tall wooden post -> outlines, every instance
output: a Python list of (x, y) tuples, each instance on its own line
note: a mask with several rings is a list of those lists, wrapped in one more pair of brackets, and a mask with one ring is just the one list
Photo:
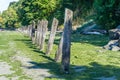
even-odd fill
[(50, 54), (50, 53), (52, 49), (53, 44), (56, 32), (56, 31), (58, 24), (58, 20), (55, 18), (54, 17), (52, 24), (51, 30), (49, 38), (48, 44), (46, 52), (46, 54)]
[(48, 22), (49, 21), (45, 20), (42, 22), (42, 33), (40, 46), (40, 50), (43, 50), (44, 48), (44, 44), (47, 32), (48, 28), (47, 30)]
[(63, 72), (68, 73), (69, 73), (70, 57), (70, 53), (71, 43), (71, 34), (72, 24), (73, 12), (70, 10), (66, 8), (65, 10), (65, 14), (64, 25), (63, 40), (62, 54), (62, 68)]

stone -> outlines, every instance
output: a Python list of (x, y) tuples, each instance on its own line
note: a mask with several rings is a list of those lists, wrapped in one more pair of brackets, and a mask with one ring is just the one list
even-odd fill
[(106, 45), (102, 48), (109, 50), (116, 51), (120, 51), (120, 26), (119, 26), (115, 29), (113, 29), (109, 30), (109, 36), (110, 40), (107, 45)]
[(93, 29), (90, 31), (94, 32), (98, 32), (102, 34), (106, 34), (108, 32), (105, 30), (97, 29)]
[(110, 50), (115, 51), (120, 51), (120, 47), (116, 46), (112, 46), (112, 49)]
[(113, 46), (118, 46), (118, 40), (110, 40), (107, 45), (106, 44), (103, 48), (108, 50), (112, 50)]
[(91, 34), (96, 35), (104, 35), (99, 32), (84, 32), (84, 34), (89, 35), (93, 35)]
[(109, 30), (109, 37), (111, 40), (115, 40), (119, 39), (120, 35), (120, 29), (113, 29)]
[(120, 25), (118, 25), (116, 29), (120, 29)]
[(118, 45), (120, 48), (120, 37), (118, 41)]
[(94, 28), (95, 28), (96, 24), (92, 24), (94, 25), (89, 26), (84, 29), (83, 28), (83, 32), (87, 32)]

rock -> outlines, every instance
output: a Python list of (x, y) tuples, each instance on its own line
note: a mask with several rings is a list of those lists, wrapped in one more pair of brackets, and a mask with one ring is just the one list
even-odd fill
[(99, 32), (85, 32), (82, 34), (85, 34), (90, 35), (88, 34), (92, 35), (90, 34), (99, 35), (104, 35)]
[(120, 48), (120, 37), (118, 41), (118, 45)]
[(113, 46), (118, 46), (118, 40), (112, 40), (108, 42), (109, 43), (102, 48), (109, 50), (112, 50)]
[(120, 29), (120, 25), (118, 25), (116, 29)]
[(114, 51), (120, 51), (120, 25), (115, 29), (113, 29), (109, 30), (109, 36), (110, 40), (107, 45), (106, 45), (102, 48)]
[(115, 40), (119, 39), (120, 35), (120, 29), (113, 29), (109, 30), (109, 37), (111, 40)]
[(94, 24), (92, 25), (87, 27), (82, 31), (85, 32), (91, 31), (91, 29), (95, 28), (96, 24)]
[(90, 31), (94, 32), (98, 32), (102, 34), (106, 34), (108, 32), (105, 30), (97, 29), (93, 29)]
[(115, 51), (120, 51), (120, 47), (116, 46), (112, 46), (112, 49), (110, 50)]

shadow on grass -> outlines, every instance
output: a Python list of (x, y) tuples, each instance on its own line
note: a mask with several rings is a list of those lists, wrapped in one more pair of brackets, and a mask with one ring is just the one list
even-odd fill
[[(111, 77), (115, 76), (117, 80), (120, 80), (120, 75), (119, 77), (120, 71), (120, 67), (113, 66), (109, 65), (103, 65), (96, 62), (93, 62), (88, 65), (90, 66), (86, 66), (72, 65), (70, 67), (70, 74), (64, 74), (62, 73), (60, 64), (55, 62), (54, 61), (51, 57), (46, 56), (44, 52), (39, 50), (36, 45), (33, 45), (31, 40), (27, 39), (18, 39), (15, 41), (21, 41), (25, 43), (30, 49), (31, 47), (33, 51), (39, 53), (40, 55), (41, 56), (49, 60), (48, 62), (39, 63), (35, 62), (29, 62), (35, 66), (28, 67), (26, 68), (33, 69), (41, 68), (43, 69), (47, 69), (51, 70), (49, 71), (50, 73), (55, 75), (58, 76), (56, 80), (101, 80), (97, 78), (101, 77)], [(78, 43), (82, 43), (82, 44), (86, 43), (98, 46), (102, 46), (106, 44), (108, 40), (108, 37), (104, 36), (92, 35), (85, 35), (87, 36), (82, 35), (78, 34), (80, 35), (73, 35), (72, 38), (72, 42)], [(59, 41), (57, 38), (55, 41)], [(48, 78), (48, 80), (52, 79), (50, 78)], [(57, 43), (58, 45), (58, 42)]]
[[(55, 80), (120, 80), (120, 75), (119, 77), (120, 71), (120, 67), (118, 67), (110, 65), (102, 65), (96, 62), (93, 62), (89, 64), (91, 66), (83, 66), (71, 65), (70, 68), (71, 66), (70, 71), (72, 73), (67, 74), (63, 74), (61, 70), (60, 72), (60, 64), (54, 62), (40, 63), (32, 62), (28, 62), (30, 63), (34, 65), (35, 66), (27, 67), (25, 68), (32, 69), (40, 69), (38, 68), (43, 69), (47, 69), (51, 70), (49, 72), (52, 74), (56, 75)], [(49, 80), (55, 77), (49, 77), (50, 78), (46, 78)], [(105, 79), (100, 79), (100, 78), (104, 78)]]
[(41, 49), (37, 48), (38, 46), (34, 44), (33, 45), (31, 40), (27, 38), (28, 39), (17, 39), (14, 41), (20, 41), (26, 44), (26, 46), (27, 46), (32, 49), (32, 51), (36, 52), (37, 53), (41, 56), (47, 59), (47, 60), (54, 61), (54, 59), (50, 58), (50, 57), (45, 55), (45, 52), (39, 50)]

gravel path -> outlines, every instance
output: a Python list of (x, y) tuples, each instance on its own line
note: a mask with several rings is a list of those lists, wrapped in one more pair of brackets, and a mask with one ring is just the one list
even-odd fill
[(11, 67), (8, 63), (4, 62), (0, 62), (0, 80), (18, 80), (19, 77), (15, 77), (9, 78), (5, 76), (8, 75), (9, 75), (14, 73), (15, 72), (11, 70), (12, 66)]
[(31, 59), (24, 56), (18, 55), (22, 52), (18, 51), (17, 54), (12, 58), (15, 60), (20, 61), (22, 65), (21, 66), (22, 70), (23, 69), (24, 74), (26, 74), (26, 75), (34, 80), (44, 80), (45, 77), (55, 77), (55, 76), (49, 73), (49, 69), (43, 69), (38, 66), (35, 65), (30, 62), (33, 62)]
[(9, 69), (13, 68), (9, 65), (7, 64), (9, 63), (4, 62), (0, 62), (0, 75), (11, 74), (15, 72)]

